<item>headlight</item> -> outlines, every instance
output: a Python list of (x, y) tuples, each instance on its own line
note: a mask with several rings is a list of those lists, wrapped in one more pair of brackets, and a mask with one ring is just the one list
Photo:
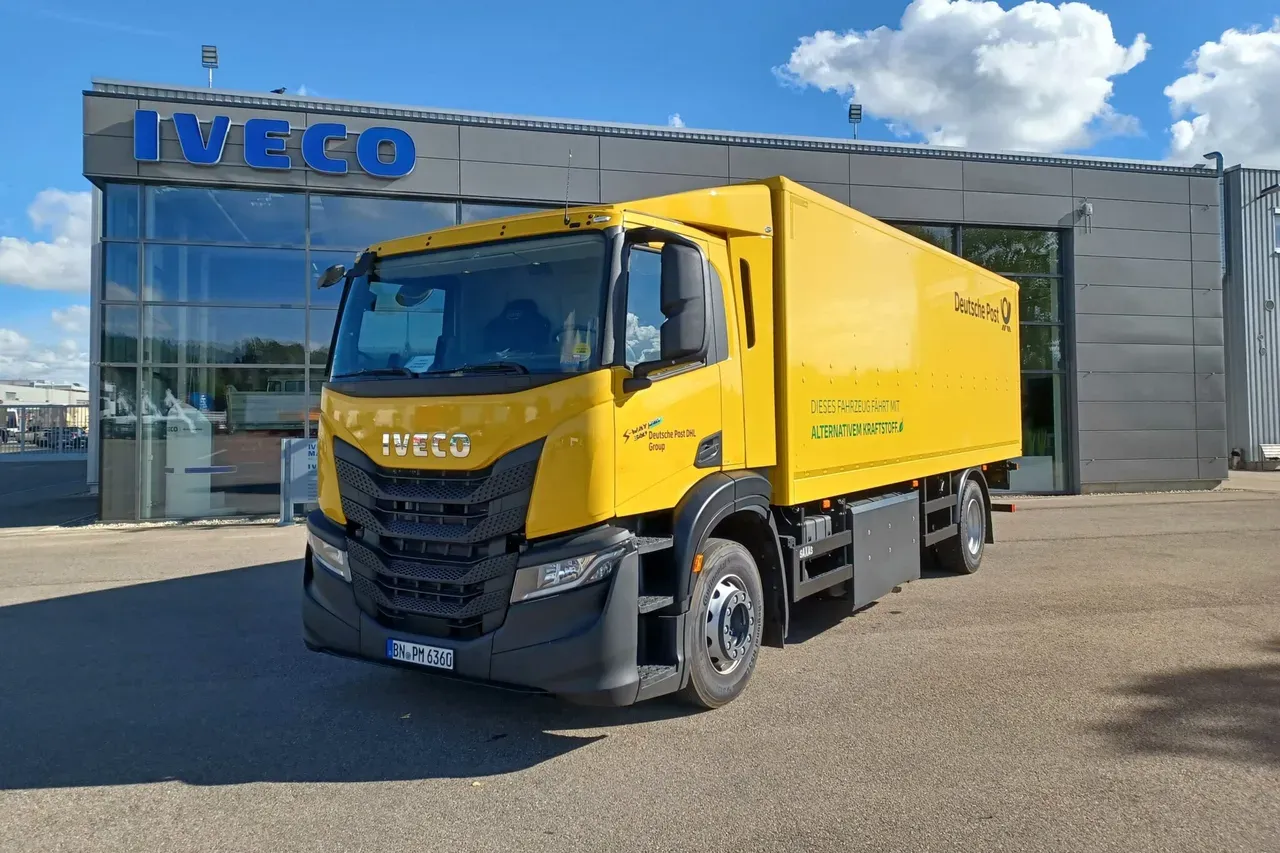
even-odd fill
[(606, 550), (568, 559), (517, 569), (510, 601), (514, 603), (546, 596), (581, 587), (607, 578), (614, 572), (630, 549), (623, 545)]
[(308, 542), (315, 562), (347, 582), (351, 582), (351, 575), (347, 560), (347, 552), (319, 538), (309, 531), (308, 536)]

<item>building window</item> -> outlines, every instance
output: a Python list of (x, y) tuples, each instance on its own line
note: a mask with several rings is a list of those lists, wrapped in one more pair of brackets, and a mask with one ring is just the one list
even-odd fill
[(135, 185), (112, 184), (107, 186), (104, 192), (104, 219), (103, 230), (104, 238), (110, 240), (137, 240), (140, 232), (139, 199), (139, 187)]
[(1280, 253), (1280, 208), (1278, 208), (1273, 211), (1274, 244), (1274, 249), (1276, 253)]
[(102, 517), (107, 520), (270, 513), (278, 510), (280, 437), (315, 435), (318, 401), (342, 288), (316, 289), (316, 278), (333, 263), (353, 264), (359, 250), (391, 238), (530, 209), (525, 206), (179, 186), (108, 184), (103, 191), (103, 242), (101, 347)]
[(306, 238), (304, 195), (278, 192), (163, 186), (150, 186), (145, 189), (145, 239), (177, 242), (243, 245), (270, 245), (303, 246)]
[(310, 216), (309, 229), (311, 247), (346, 248), (357, 251), (397, 237), (410, 236), (456, 224), (458, 206), (453, 202), (439, 202), (312, 194), (309, 203)]
[(1022, 381), (1023, 456), (1018, 460), (1019, 470), (1011, 473), (1011, 488), (1016, 491), (1039, 492), (1067, 491), (1066, 379), (1069, 367), (1064, 349), (1062, 244), (1060, 232), (1044, 230), (894, 223), (898, 228), (1019, 283), (1019, 303)]
[(547, 209), (534, 206), (520, 205), (496, 204), (462, 203), (460, 211), (460, 222), (464, 224), (479, 221), (534, 212)]
[(172, 244), (148, 244), (145, 249), (145, 301), (305, 306), (309, 281), (304, 250)]

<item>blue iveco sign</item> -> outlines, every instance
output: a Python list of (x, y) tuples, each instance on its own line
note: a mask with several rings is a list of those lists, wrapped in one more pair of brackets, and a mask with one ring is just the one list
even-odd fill
[[(413, 169), (417, 152), (412, 137), (402, 129), (390, 127), (372, 127), (358, 133), (356, 141), (356, 160), (361, 170), (374, 177), (397, 178), (407, 176)], [(285, 146), (292, 129), (288, 121), (283, 119), (253, 118), (244, 123), (244, 161), (247, 166), (258, 169), (289, 170), (295, 165)], [(231, 124), (229, 117), (220, 115), (213, 117), (206, 137), (197, 116), (192, 113), (173, 113), (172, 120), (184, 159), (190, 164), (211, 166), (221, 164)], [(340, 175), (348, 172), (348, 163), (344, 158), (331, 156), (328, 151), (329, 144), (346, 140), (350, 134), (344, 124), (332, 122), (309, 125), (303, 132), (301, 143), (302, 158), (308, 168), (321, 173)], [(134, 157), (143, 162), (158, 162), (160, 158), (160, 115), (155, 110), (136, 110), (134, 122)]]

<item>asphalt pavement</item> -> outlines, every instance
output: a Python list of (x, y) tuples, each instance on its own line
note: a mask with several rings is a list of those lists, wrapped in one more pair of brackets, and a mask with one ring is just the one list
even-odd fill
[(37, 454), (11, 453), (0, 454), (0, 530), (24, 527), (42, 527), (80, 521), (97, 515), (98, 497), (88, 494), (86, 482), (86, 462), (83, 456), (72, 459), (43, 458), (33, 459)]
[(1274, 851), (1280, 843), (1280, 492), (1217, 493), (1029, 500), (997, 520), (999, 540), (976, 576), (925, 578), (852, 617), (831, 601), (801, 605), (793, 643), (765, 651), (747, 694), (718, 712), (694, 713), (665, 702), (618, 710), (574, 708), (547, 698), (498, 692), (306, 652), (298, 633), (300, 529), (256, 526), (0, 531), (0, 851), (483, 851), (504, 850), (959, 851)]

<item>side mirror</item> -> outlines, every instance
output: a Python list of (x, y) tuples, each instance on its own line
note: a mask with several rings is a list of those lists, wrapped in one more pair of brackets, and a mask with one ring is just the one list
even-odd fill
[(324, 289), (332, 286), (343, 280), (347, 272), (345, 265), (340, 263), (331, 266), (324, 271), (319, 278), (317, 285), (319, 289)]
[(666, 319), (660, 330), (660, 357), (662, 361), (673, 363), (701, 354), (705, 348), (706, 322), (704, 269), (701, 255), (695, 248), (681, 244), (669, 243), (663, 246), (661, 257), (661, 280), (660, 285), (661, 309)]
[(697, 249), (680, 243), (667, 243), (662, 248), (660, 291), (661, 309), (665, 319), (660, 330), (659, 359), (635, 365), (632, 377), (623, 381), (623, 391), (629, 393), (652, 385), (651, 374), (698, 358), (705, 354), (707, 347), (706, 287), (703, 260)]

